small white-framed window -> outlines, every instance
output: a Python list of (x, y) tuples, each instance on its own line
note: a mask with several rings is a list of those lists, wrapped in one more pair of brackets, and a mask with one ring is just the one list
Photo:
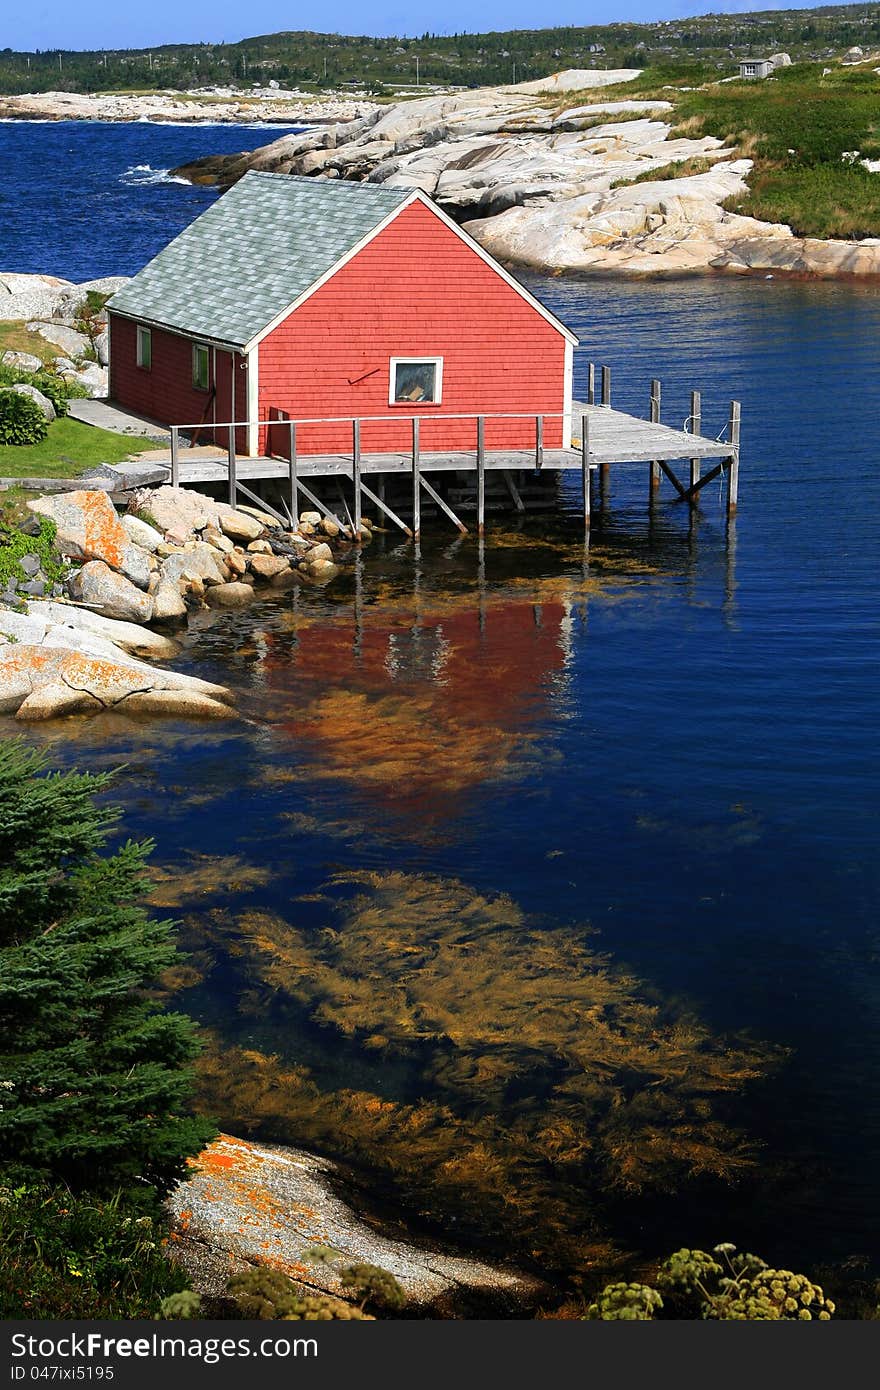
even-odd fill
[(192, 384), (195, 389), (208, 392), (210, 381), (209, 358), (209, 349), (206, 345), (194, 343), (192, 351)]
[(389, 404), (407, 405), (422, 404), (441, 404), (442, 393), (443, 357), (402, 358), (395, 357), (390, 359), (390, 377)]
[(151, 341), (151, 330), (143, 325), (138, 325), (136, 333), (136, 362), (138, 367), (150, 371), (152, 354)]

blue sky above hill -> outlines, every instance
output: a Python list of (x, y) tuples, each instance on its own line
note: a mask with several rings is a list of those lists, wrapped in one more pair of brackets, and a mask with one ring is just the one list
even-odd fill
[(417, 35), (427, 31), (444, 34), (564, 25), (583, 25), (675, 19), (713, 11), (728, 13), (761, 8), (809, 8), (790, 0), (783, 5), (768, 4), (766, 0), (738, 0), (719, 4), (704, 0), (623, 0), (609, 5), (598, 0), (557, 0), (542, 6), (531, 0), (484, 0), (477, 10), (471, 0), (447, 0), (441, 9), (426, 5), (414, 7), (399, 0), (376, 0), (367, 6), (347, 0), (306, 0), (294, 7), (282, 0), (251, 0), (245, 10), (228, 0), (155, 0), (147, 7), (112, 6), (105, 0), (38, 0), (31, 6), (10, 6), (0, 25), (0, 46), (26, 50), (142, 47), (173, 42), (232, 42), (248, 36), (291, 28), (373, 35)]

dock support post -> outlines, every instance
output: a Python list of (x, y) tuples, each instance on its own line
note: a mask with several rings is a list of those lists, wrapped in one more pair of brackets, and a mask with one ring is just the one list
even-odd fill
[(544, 421), (542, 416), (535, 416), (535, 423), (536, 438), (535, 451), (535, 465), (536, 471), (542, 470), (544, 459)]
[[(611, 401), (611, 369), (607, 366), (601, 366), (601, 405), (610, 409)], [(610, 464), (604, 461), (600, 466), (600, 481), (603, 509), (606, 503), (610, 479)]]
[(360, 419), (353, 419), (352, 424), (352, 475), (354, 494), (354, 512), (353, 519), (355, 531), (355, 540), (360, 540), (361, 514), (361, 479), (360, 475), (361, 463), (361, 423)]
[(477, 420), (477, 447), (476, 456), (477, 478), (477, 517), (478, 535), (482, 537), (485, 529), (485, 417), (479, 416)]
[(591, 361), (588, 365), (587, 392), (587, 403), (591, 405), (595, 404), (595, 364)]
[(738, 488), (741, 406), (740, 402), (732, 400), (730, 408), (729, 430), (730, 436), (730, 442), (733, 450), (728, 467), (728, 503), (727, 510), (729, 516), (736, 512), (738, 504)]
[(179, 487), (179, 427), (175, 425), (171, 425), (171, 485), (176, 488)]
[(610, 408), (611, 404), (611, 371), (610, 367), (606, 365), (601, 367), (601, 402), (602, 406)]
[(295, 528), (298, 524), (299, 516), (297, 469), (297, 458), (296, 425), (293, 421), (289, 423), (289, 504), (292, 523)]
[(591, 498), (589, 417), (583, 414), (581, 425), (581, 449), (583, 516), (585, 529), (589, 529), (591, 522)]
[(237, 488), (235, 433), (235, 425), (230, 425), (228, 429), (228, 495), (229, 505), (234, 508), (236, 504)]
[[(699, 437), (701, 429), (701, 392), (694, 390), (691, 394), (691, 405), (690, 420), (692, 432)], [(699, 458), (691, 458), (690, 463), (690, 487), (693, 488), (700, 479), (701, 471), (701, 462)], [(693, 506), (693, 499), (690, 500)]]
[(413, 493), (413, 537), (417, 542), (420, 537), (420, 470), (419, 466), (420, 444), (420, 421), (417, 417), (412, 419), (412, 471)]
[[(650, 406), (650, 419), (652, 423), (659, 423), (661, 412), (661, 382), (657, 379), (652, 379), (651, 383)], [(661, 474), (659, 461), (654, 460), (650, 466), (650, 491), (652, 495), (659, 490)]]

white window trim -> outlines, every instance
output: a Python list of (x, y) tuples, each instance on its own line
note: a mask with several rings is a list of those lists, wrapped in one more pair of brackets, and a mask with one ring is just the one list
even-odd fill
[[(389, 406), (406, 407), (438, 405), (442, 404), (443, 372), (443, 364), (444, 360), (442, 356), (420, 355), (421, 356), (394, 357), (390, 358), (389, 385)], [(395, 399), (395, 389), (397, 369), (399, 365), (418, 365), (421, 364), (433, 364), (436, 370), (435, 375), (435, 399), (416, 402)]]
[[(144, 325), (137, 325), (136, 332), (136, 364), (140, 369), (148, 371), (152, 369), (152, 333), (150, 328)], [(145, 338), (149, 345), (149, 363), (144, 362), (143, 357), (142, 344)]]
[[(210, 364), (210, 348), (208, 344), (193, 341), (192, 350), (192, 385), (194, 390), (209, 392), (211, 375)], [(200, 385), (197, 379), (197, 355), (200, 351), (204, 353), (206, 366), (205, 385)]]

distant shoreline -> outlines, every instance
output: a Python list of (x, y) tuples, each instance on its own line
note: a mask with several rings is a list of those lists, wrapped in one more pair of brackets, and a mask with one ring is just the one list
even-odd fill
[(378, 109), (376, 102), (335, 92), (316, 97), (300, 92), (277, 94), (273, 92), (198, 94), (169, 91), (149, 93), (97, 93), (45, 92), (0, 97), (0, 121), (5, 123), (26, 122), (58, 123), (68, 121), (104, 123), (146, 123), (179, 125), (306, 126), (352, 120)]

